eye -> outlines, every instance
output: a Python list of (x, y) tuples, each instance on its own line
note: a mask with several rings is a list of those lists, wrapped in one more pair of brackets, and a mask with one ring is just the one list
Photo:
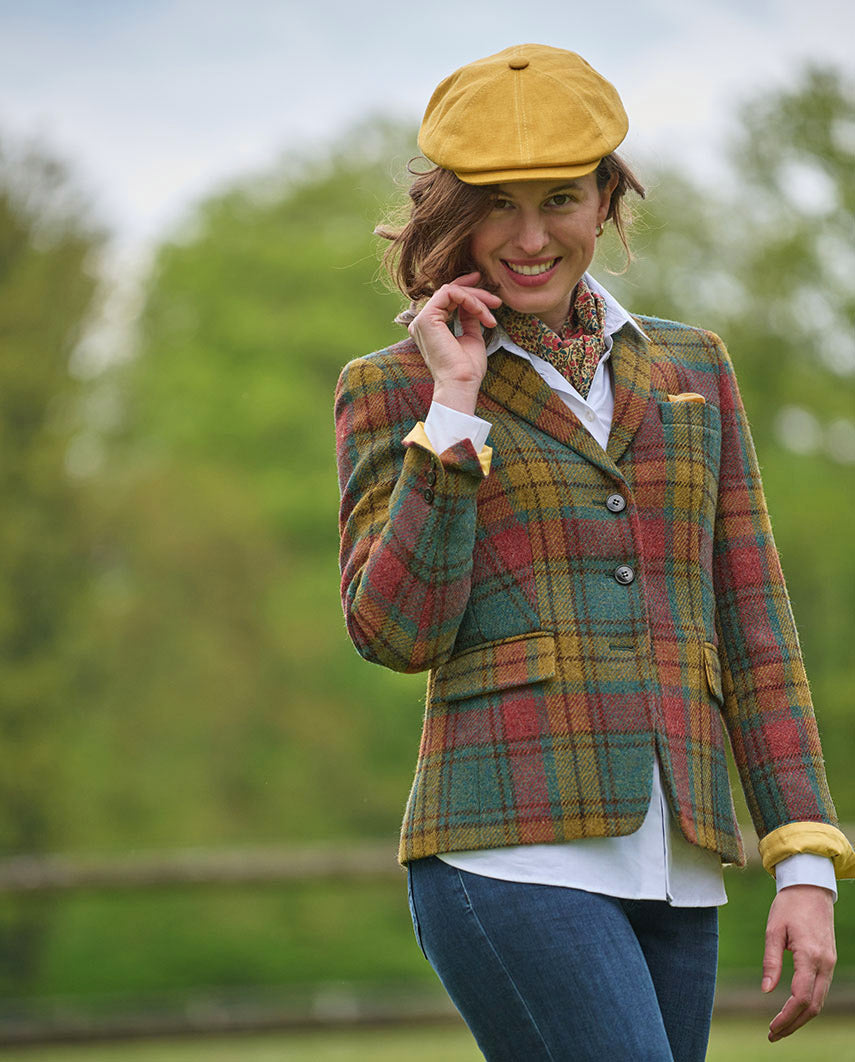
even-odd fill
[(547, 204), (556, 207), (562, 207), (572, 204), (574, 201), (573, 197), (567, 193), (556, 193), (547, 200)]
[(494, 197), (492, 204), (492, 209), (499, 211), (512, 209), (513, 205), (512, 201), (508, 199), (500, 197)]

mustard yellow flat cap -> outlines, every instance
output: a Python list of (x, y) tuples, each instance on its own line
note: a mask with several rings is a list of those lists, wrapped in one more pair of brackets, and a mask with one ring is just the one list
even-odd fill
[(626, 136), (629, 122), (616, 89), (577, 53), (540, 44), (521, 44), (465, 65), (443, 80), (430, 98), (417, 139), (422, 152), (432, 163), (454, 172), (463, 182), (480, 185), (528, 179), (574, 178), (592, 171), (603, 157), (616, 149)]

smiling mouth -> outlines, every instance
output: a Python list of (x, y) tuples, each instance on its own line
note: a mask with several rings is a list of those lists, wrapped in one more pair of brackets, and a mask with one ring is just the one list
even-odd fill
[(554, 258), (543, 262), (530, 264), (518, 263), (513, 263), (507, 260), (502, 260), (503, 264), (512, 272), (521, 276), (537, 276), (548, 272), (555, 267), (560, 258)]

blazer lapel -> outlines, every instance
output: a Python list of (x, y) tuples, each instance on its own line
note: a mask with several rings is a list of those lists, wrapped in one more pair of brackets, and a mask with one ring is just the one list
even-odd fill
[(615, 391), (615, 400), (612, 427), (606, 451), (616, 466), (627, 450), (646, 413), (650, 399), (651, 363), (646, 341), (634, 328), (626, 324), (614, 337), (611, 359)]
[(483, 383), (479, 403), (484, 405), (484, 419), (490, 419), (489, 407), (491, 402), (497, 403), (518, 417), (563, 443), (612, 476), (620, 476), (612, 458), (602, 449), (558, 395), (546, 384), (528, 361), (500, 348), (489, 356), (487, 373)]

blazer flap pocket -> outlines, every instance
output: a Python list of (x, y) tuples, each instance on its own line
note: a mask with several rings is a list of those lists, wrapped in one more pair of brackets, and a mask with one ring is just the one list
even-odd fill
[(490, 691), (544, 681), (555, 674), (555, 639), (551, 633), (541, 631), (522, 636), (482, 644), (461, 652), (434, 671), (432, 695), (436, 700), (449, 701), (462, 699)]
[(723, 697), (720, 659), (716, 647), (711, 643), (703, 643), (704, 669), (710, 694), (723, 704)]

